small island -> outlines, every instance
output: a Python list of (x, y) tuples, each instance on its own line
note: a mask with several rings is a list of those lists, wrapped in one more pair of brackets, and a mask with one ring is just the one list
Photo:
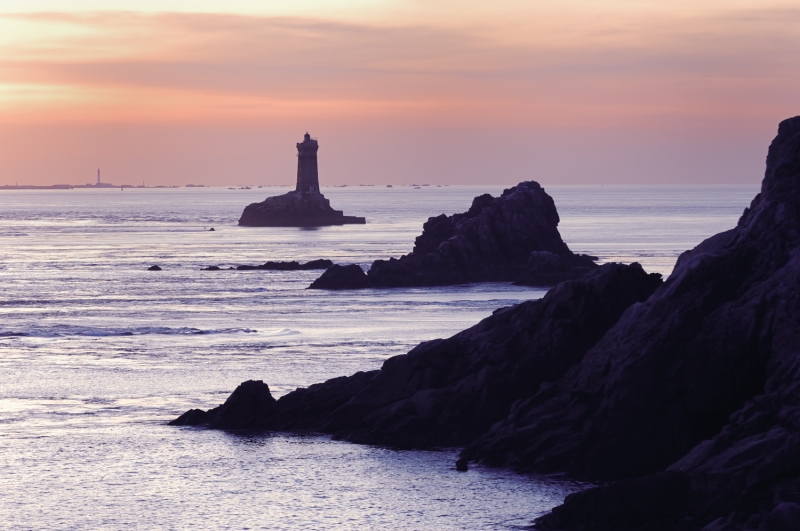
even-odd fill
[(244, 210), (239, 221), (239, 226), (260, 227), (312, 227), (351, 224), (366, 224), (365, 217), (345, 216), (343, 212), (332, 208), (329, 201), (320, 192), (317, 161), (318, 141), (306, 133), (303, 142), (297, 144), (298, 158), (297, 182), (295, 191), (279, 196), (269, 197), (262, 202), (248, 205)]

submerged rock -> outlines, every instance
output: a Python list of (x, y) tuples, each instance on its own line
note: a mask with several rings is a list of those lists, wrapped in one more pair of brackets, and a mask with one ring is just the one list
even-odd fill
[(366, 274), (367, 281), (354, 272), (344, 275), (341, 270), (328, 270), (309, 287), (316, 289), (350, 289), (370, 287), (436, 286), (489, 281), (515, 281), (527, 285), (553, 285), (561, 281), (579, 277), (596, 267), (596, 258), (572, 253), (562, 239), (557, 228), (559, 219), (553, 200), (537, 182), (522, 182), (496, 198), (486, 194), (475, 198), (468, 212), (450, 216), (442, 215), (429, 218), (423, 226), (423, 233), (417, 238), (412, 252), (398, 259), (376, 260)]
[(302, 264), (296, 261), (287, 261), (289, 262), (280, 261), (276, 262), (270, 261), (260, 265), (241, 265), (236, 267), (237, 270), (260, 270), (283, 271), (308, 270), (327, 269), (333, 266), (333, 261), (325, 259), (317, 259)]

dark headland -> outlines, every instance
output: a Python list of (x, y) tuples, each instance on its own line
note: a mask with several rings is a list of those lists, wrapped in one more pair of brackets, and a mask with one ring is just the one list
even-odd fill
[(665, 283), (635, 265), (605, 264), (581, 278), (558, 284), (541, 299), (500, 309), (475, 326), (452, 337), (422, 343), (407, 354), (387, 359), (380, 370), (358, 373), (296, 390), (275, 401), (263, 381), (245, 381), (221, 406), (208, 411), (190, 410), (170, 424), (228, 429), (314, 431), (355, 442), (417, 448), (444, 445), (465, 446), (458, 463), (460, 470), (475, 461), (525, 472), (556, 473), (609, 483), (568, 496), (563, 504), (536, 521), (535, 528), (554, 531), (722, 531), (743, 530), (782, 531), (799, 528), (800, 516), (800, 116), (782, 122), (768, 152), (766, 173), (759, 192), (733, 229), (712, 237), (682, 255)]
[(244, 210), (239, 221), (239, 226), (264, 227), (309, 227), (366, 223), (365, 217), (345, 216), (342, 211), (334, 210), (327, 199), (320, 192), (317, 161), (318, 141), (306, 133), (303, 142), (297, 144), (298, 158), (297, 182), (295, 191), (279, 196), (269, 197), (262, 202), (248, 205)]
[(572, 253), (558, 232), (559, 217), (553, 200), (537, 182), (529, 181), (505, 190), (499, 198), (486, 194), (476, 197), (468, 211), (450, 216), (442, 215), (430, 218), (424, 223), (422, 234), (417, 238), (412, 252), (397, 259), (375, 260), (366, 274), (358, 265), (333, 266), (311, 285), (311, 289), (345, 289), (453, 285), (473, 282), (504, 281), (527, 285), (553, 285), (565, 280), (577, 278), (595, 268), (594, 257)]

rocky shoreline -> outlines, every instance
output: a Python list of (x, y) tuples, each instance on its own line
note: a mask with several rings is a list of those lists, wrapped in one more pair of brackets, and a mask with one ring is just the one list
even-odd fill
[[(536, 528), (554, 531), (602, 530), (665, 531), (790, 530), (800, 521), (800, 116), (782, 122), (769, 150), (762, 188), (734, 228), (712, 237), (681, 256), (666, 283), (636, 265), (604, 264), (579, 278), (556, 285), (544, 298), (500, 309), (479, 324), (452, 337), (422, 343), (407, 354), (388, 359), (379, 370), (332, 379), (274, 400), (263, 381), (248, 381), (239, 386), (223, 405), (208, 411), (190, 410), (170, 423), (174, 425), (198, 425), (221, 429), (314, 431), (355, 442), (410, 448), (464, 446), (458, 465), (462, 470), (475, 461), (525, 472), (556, 472), (611, 483), (568, 496), (563, 505), (537, 520)], [(435, 279), (438, 265), (429, 268), (422, 252), (421, 270)], [(433, 235), (436, 223), (425, 228)]]
[(450, 216), (442, 215), (430, 218), (424, 223), (422, 234), (417, 238), (412, 252), (397, 259), (375, 260), (366, 274), (358, 265), (334, 266), (311, 284), (310, 289), (349, 289), (453, 285), (474, 282), (500, 281), (535, 286), (549, 286), (584, 275), (596, 267), (593, 257), (572, 253), (556, 229), (560, 220), (553, 200), (537, 182), (528, 181), (506, 190), (497, 198), (487, 194), (476, 197), (468, 211)]

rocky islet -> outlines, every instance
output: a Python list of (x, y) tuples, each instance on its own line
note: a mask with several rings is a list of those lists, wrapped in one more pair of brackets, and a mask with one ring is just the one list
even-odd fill
[(485, 194), (475, 198), (467, 212), (448, 216), (444, 214), (430, 218), (424, 223), (422, 234), (417, 237), (412, 252), (397, 259), (375, 260), (366, 274), (359, 265), (333, 266), (311, 284), (310, 289), (349, 289), (453, 285), (474, 282), (497, 281), (539, 286), (550, 285), (581, 276), (595, 268), (594, 257), (572, 253), (557, 230), (559, 218), (554, 201), (537, 182), (528, 181), (506, 190), (498, 197)]

